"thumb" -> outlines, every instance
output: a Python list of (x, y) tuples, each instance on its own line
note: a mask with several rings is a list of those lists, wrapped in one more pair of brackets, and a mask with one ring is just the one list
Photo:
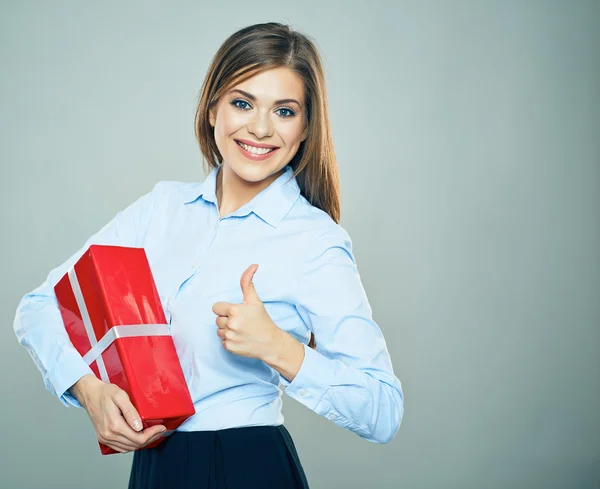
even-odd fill
[(243, 302), (246, 303), (261, 302), (261, 301), (257, 293), (252, 280), (255, 273), (258, 268), (258, 264), (253, 264), (243, 273), (240, 281), (240, 285), (242, 290), (243, 296)]
[(122, 414), (129, 426), (137, 432), (142, 431), (142, 425), (139, 414), (136, 409), (131, 402), (128, 395), (124, 390), (120, 390), (113, 398), (113, 401), (120, 410)]

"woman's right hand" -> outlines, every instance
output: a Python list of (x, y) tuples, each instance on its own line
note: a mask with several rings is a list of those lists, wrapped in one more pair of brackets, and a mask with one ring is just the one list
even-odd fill
[(121, 453), (137, 450), (159, 438), (166, 430), (165, 425), (156, 425), (141, 431), (142, 427), (140, 418), (127, 393), (116, 385), (104, 382), (91, 374), (87, 374), (72, 386), (70, 390), (87, 412), (93, 424), (97, 437), (100, 442)]

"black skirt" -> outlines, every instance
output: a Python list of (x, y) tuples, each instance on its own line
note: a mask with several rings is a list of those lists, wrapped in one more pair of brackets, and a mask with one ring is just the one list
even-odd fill
[(129, 483), (129, 489), (270, 489), (305, 489), (309, 487), (293, 441), (289, 432), (284, 426), (257, 426), (233, 428), (211, 431), (174, 432), (157, 447), (135, 451)]

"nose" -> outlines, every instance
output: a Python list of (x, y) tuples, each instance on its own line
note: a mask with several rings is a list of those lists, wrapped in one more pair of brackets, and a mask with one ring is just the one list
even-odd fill
[(248, 131), (253, 134), (256, 138), (260, 139), (271, 136), (273, 133), (273, 124), (268, 110), (263, 111), (257, 110), (254, 116), (248, 125)]

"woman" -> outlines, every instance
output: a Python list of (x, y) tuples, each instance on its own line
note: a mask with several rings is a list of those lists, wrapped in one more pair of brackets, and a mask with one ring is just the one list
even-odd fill
[[(283, 425), (280, 383), (287, 394), (320, 415), (370, 441), (387, 444), (398, 431), (403, 413), (403, 395), (399, 379), (395, 376), (382, 332), (375, 322), (357, 270), (349, 236), (339, 224), (340, 210), (338, 173), (329, 123), (324, 76), (319, 54), (309, 38), (277, 22), (250, 26), (231, 35), (217, 52), (202, 87), (195, 123), (200, 149), (212, 169), (203, 183), (162, 182), (121, 212), (65, 263), (51, 271), (45, 283), (21, 299), (15, 321), (15, 333), (40, 368), (47, 388), (66, 404), (86, 408), (100, 441), (122, 453), (135, 450), (129, 488), (297, 488), (309, 487), (291, 436)], [(164, 434), (164, 425), (142, 430), (137, 412), (122, 389), (97, 379), (68, 340), (56, 304), (52, 286), (93, 243), (145, 247), (197, 413), (155, 448), (142, 448)]]

